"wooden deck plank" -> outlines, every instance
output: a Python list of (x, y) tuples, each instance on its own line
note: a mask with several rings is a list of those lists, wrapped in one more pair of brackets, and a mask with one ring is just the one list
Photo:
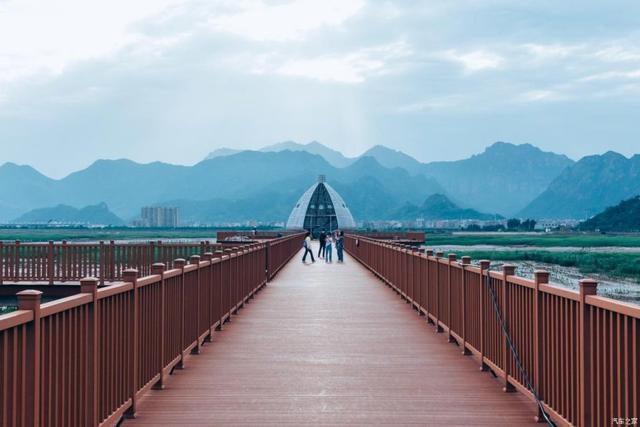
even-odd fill
[(534, 407), (526, 398), (517, 393), (503, 393), (499, 382), (486, 373), (479, 372), (477, 362), (461, 355), (458, 347), (447, 343), (443, 334), (435, 335), (434, 330), (391, 290), (348, 256), (344, 264), (327, 265), (323, 261), (303, 265), (297, 256), (278, 275), (211, 343), (204, 346), (202, 353), (189, 359), (184, 370), (178, 370), (168, 379), (165, 390), (149, 392), (139, 404), (137, 418), (126, 421), (125, 425), (372, 425), (533, 425)]

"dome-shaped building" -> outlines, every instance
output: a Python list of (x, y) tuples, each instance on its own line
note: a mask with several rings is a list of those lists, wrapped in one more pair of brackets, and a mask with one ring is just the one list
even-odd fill
[(306, 191), (300, 198), (293, 209), (289, 217), (286, 225), (287, 229), (305, 229), (313, 234), (317, 234), (322, 230), (329, 232), (339, 229), (350, 229), (355, 228), (355, 222), (351, 213), (341, 196), (327, 183), (324, 175), (320, 175), (317, 182)]

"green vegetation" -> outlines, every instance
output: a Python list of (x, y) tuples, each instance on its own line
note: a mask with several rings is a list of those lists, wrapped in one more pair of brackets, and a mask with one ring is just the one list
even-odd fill
[(461, 245), (465, 246), (478, 245), (515, 246), (565, 247), (640, 247), (640, 235), (612, 235), (590, 234), (510, 234), (501, 235), (491, 234), (463, 234), (459, 235), (451, 234), (428, 234), (426, 237), (426, 244), (430, 246), (447, 245)]
[[(188, 228), (166, 229), (134, 228), (126, 228), (121, 228), (0, 228), (0, 240), (9, 241), (18, 240), (26, 242), (33, 242), (71, 240), (99, 241), (118, 240), (133, 240), (137, 239), (146, 240), (179, 239), (191, 239), (214, 240), (217, 232), (221, 228)], [(261, 230), (266, 228), (258, 228)]]
[(618, 231), (627, 232), (640, 230), (640, 195), (624, 201), (617, 205), (609, 208), (597, 215), (581, 224), (580, 228), (584, 230)]
[(456, 251), (457, 256), (469, 256), (473, 259), (486, 259), (500, 261), (530, 261), (561, 265), (567, 267), (577, 267), (582, 274), (603, 274), (611, 277), (632, 279), (640, 283), (640, 255), (636, 254), (604, 253), (570, 252), (528, 251)]

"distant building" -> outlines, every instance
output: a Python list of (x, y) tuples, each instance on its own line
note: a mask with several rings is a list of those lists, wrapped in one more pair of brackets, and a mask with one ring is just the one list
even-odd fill
[(141, 220), (139, 225), (145, 227), (159, 227), (174, 228), (180, 226), (180, 210), (176, 207), (143, 207), (141, 210)]
[(286, 225), (286, 229), (304, 229), (311, 232), (315, 235), (322, 230), (330, 232), (339, 229), (350, 229), (355, 228), (356, 224), (351, 213), (342, 197), (327, 183), (324, 175), (320, 175), (317, 182), (304, 193), (293, 208)]

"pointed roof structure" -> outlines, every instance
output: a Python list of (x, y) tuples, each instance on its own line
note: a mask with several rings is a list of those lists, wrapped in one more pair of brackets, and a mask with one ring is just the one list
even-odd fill
[(325, 175), (320, 175), (317, 182), (306, 191), (300, 198), (294, 207), (289, 217), (286, 225), (287, 229), (304, 229), (314, 233), (324, 230), (329, 232), (339, 229), (350, 229), (355, 228), (355, 222), (349, 209), (340, 195), (327, 183)]

